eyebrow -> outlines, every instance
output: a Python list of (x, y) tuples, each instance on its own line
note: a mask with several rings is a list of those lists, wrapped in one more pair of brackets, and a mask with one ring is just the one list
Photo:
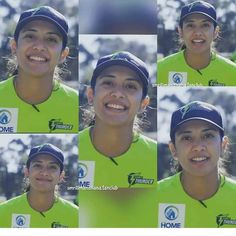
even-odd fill
[[(138, 82), (138, 83), (142, 84), (142, 83), (139, 77), (135, 78), (137, 77), (130, 77), (126, 78), (126, 80)], [(117, 77), (111, 74), (106, 74), (99, 76), (100, 78), (101, 79), (105, 77), (108, 77), (113, 79), (117, 78)]]
[[(27, 29), (28, 28), (22, 30), (23, 33), (30, 32), (37, 32), (40, 31), (33, 28), (29, 28)], [(55, 35), (59, 37), (63, 37), (60, 35), (61, 34), (53, 31), (48, 31), (50, 32), (45, 33), (51, 35)]]
[[(186, 19), (186, 21), (185, 19), (183, 23), (187, 24), (185, 23), (191, 23), (196, 21), (193, 19)], [(211, 20), (207, 19), (202, 19), (204, 20), (198, 20), (204, 23), (206, 22), (210, 22), (211, 24)]]
[[(183, 130), (185, 131), (180, 131), (178, 132), (177, 130), (176, 135), (190, 134), (193, 133), (192, 131), (188, 130)], [(207, 129), (203, 129), (202, 132), (215, 131), (217, 131), (217, 128), (205, 128)]]
[[(43, 161), (39, 160), (32, 160), (32, 163), (43, 163)], [(59, 165), (57, 161), (50, 161), (49, 164), (55, 164)]]

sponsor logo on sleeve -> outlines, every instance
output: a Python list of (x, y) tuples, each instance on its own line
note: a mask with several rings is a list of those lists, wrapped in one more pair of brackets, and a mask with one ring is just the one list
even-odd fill
[(68, 228), (68, 226), (62, 225), (62, 224), (58, 222), (54, 222), (51, 224), (51, 228)]
[(78, 178), (79, 184), (79, 188), (93, 188), (94, 186), (94, 180), (95, 162), (93, 161), (79, 161)]
[(11, 227), (14, 228), (30, 228), (30, 215), (28, 214), (12, 214), (12, 223)]
[(161, 203), (160, 205), (159, 203), (158, 222), (158, 227), (163, 228), (182, 228), (184, 227), (185, 217), (185, 205), (183, 204), (177, 204), (165, 203)]
[(18, 114), (18, 108), (0, 108), (0, 133), (15, 133), (17, 132)]
[(179, 86), (187, 85), (187, 72), (169, 72), (168, 79), (168, 85)]

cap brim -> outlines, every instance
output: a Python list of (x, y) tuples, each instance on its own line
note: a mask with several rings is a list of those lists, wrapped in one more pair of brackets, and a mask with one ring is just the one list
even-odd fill
[(193, 11), (195, 12), (191, 12), (185, 15), (183, 15), (185, 16), (180, 19), (180, 23), (183, 22), (186, 17), (193, 14), (201, 14), (206, 16), (211, 20), (217, 25), (217, 21), (213, 18), (207, 14), (203, 12), (199, 11)]
[(218, 128), (222, 131), (224, 132), (224, 129), (220, 126), (214, 122), (208, 119), (201, 117), (193, 117), (189, 118), (177, 124), (175, 128), (172, 132), (172, 133), (176, 131), (179, 127), (181, 125), (187, 122), (187, 121), (196, 120), (200, 120), (205, 121), (211, 124), (212, 124)]
[(114, 60), (110, 60), (102, 63), (94, 70), (94, 77), (98, 77), (101, 72), (108, 67), (112, 66), (113, 65), (119, 65), (126, 66), (135, 71), (141, 79), (141, 80), (144, 84), (144, 86), (148, 87), (148, 79), (142, 71), (137, 67), (131, 63), (127, 61), (115, 59)]
[(51, 156), (52, 157), (59, 163), (61, 170), (63, 170), (64, 166), (60, 158), (58, 158), (58, 156), (51, 153), (52, 152), (43, 151), (41, 152), (39, 152), (34, 154), (29, 157), (27, 161), (27, 165), (35, 158), (39, 155), (42, 154), (46, 154)]
[(60, 25), (60, 24), (51, 18), (44, 15), (33, 15), (35, 16), (31, 16), (24, 19), (20, 22), (17, 25), (15, 31), (14, 36), (18, 35), (21, 29), (28, 23), (35, 20), (42, 20), (47, 21), (51, 23), (56, 26), (56, 27), (59, 31), (61, 34), (63, 39), (67, 41), (67, 33)]

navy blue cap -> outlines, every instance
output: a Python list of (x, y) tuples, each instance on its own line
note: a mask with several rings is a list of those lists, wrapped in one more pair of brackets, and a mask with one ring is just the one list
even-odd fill
[(30, 164), (30, 163), (32, 160), (32, 159), (41, 154), (46, 154), (51, 156), (58, 161), (58, 162), (60, 166), (61, 171), (62, 171), (64, 167), (63, 162), (64, 164), (64, 156), (62, 151), (57, 147), (49, 143), (45, 143), (45, 144), (33, 147), (30, 151), (26, 165), (28, 169)]
[(56, 26), (60, 33), (61, 33), (63, 40), (63, 48), (65, 48), (67, 44), (68, 36), (68, 24), (66, 18), (60, 13), (51, 7), (47, 6), (43, 6), (36, 8), (27, 10), (22, 13), (16, 26), (16, 27), (14, 35), (14, 39), (17, 41), (20, 32), (23, 27), (28, 23), (34, 20), (44, 20), (49, 22)]
[(121, 51), (113, 54), (108, 55), (101, 57), (98, 61), (94, 70), (93, 75), (91, 81), (91, 87), (94, 88), (96, 83), (96, 79), (103, 70), (113, 65), (121, 65), (126, 66), (135, 71), (139, 76), (143, 84), (143, 98), (147, 95), (149, 79), (149, 73), (147, 69), (147, 65), (140, 59), (129, 52), (125, 51)]
[(199, 101), (193, 101), (181, 107), (177, 110), (173, 112), (171, 120), (170, 135), (172, 141), (174, 140), (174, 136), (176, 131), (179, 127), (179, 126), (188, 121), (193, 120), (202, 120), (210, 123), (214, 125), (218, 128), (219, 128), (221, 136), (223, 137), (224, 135), (224, 129), (221, 115), (220, 113), (215, 106), (211, 105), (211, 104)]
[(194, 13), (197, 13), (202, 14), (206, 16), (212, 20), (215, 26), (217, 25), (217, 20), (216, 11), (214, 6), (204, 1), (196, 1), (194, 2), (184, 6), (181, 10), (180, 21), (179, 20), (179, 25), (182, 26), (183, 22), (184, 19), (188, 16)]

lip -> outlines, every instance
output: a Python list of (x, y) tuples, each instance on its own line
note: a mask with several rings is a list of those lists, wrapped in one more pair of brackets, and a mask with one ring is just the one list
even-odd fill
[(191, 162), (196, 164), (203, 163), (207, 162), (210, 158), (209, 156), (205, 155), (197, 155), (191, 158), (190, 159)]
[(129, 108), (128, 107), (125, 103), (118, 101), (107, 101), (109, 102), (105, 102), (104, 105), (107, 110), (109, 110), (121, 112), (125, 111)]
[(35, 63), (44, 63), (48, 62), (49, 58), (43, 55), (37, 54), (30, 54), (26, 56), (29, 61)]
[(192, 39), (191, 42), (192, 44), (197, 45), (201, 45), (205, 43), (205, 40), (203, 39)]
[(43, 178), (37, 178), (35, 179), (39, 182), (52, 182), (52, 180)]

